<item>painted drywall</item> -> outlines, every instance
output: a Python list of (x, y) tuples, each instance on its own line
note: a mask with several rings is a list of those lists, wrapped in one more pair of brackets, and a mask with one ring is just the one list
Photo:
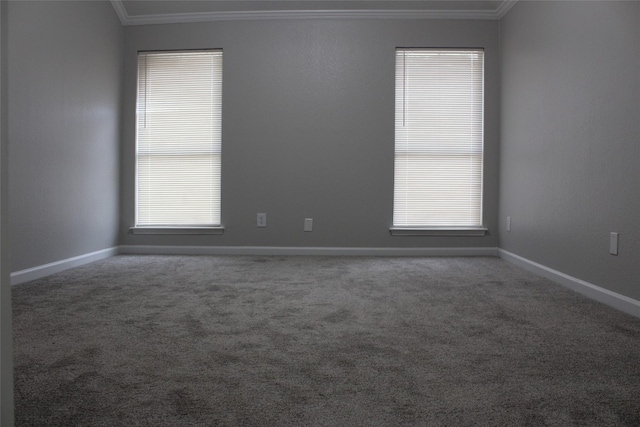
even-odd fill
[[(640, 217), (640, 167), (640, 33), (640, 2), (540, 2), (520, 1), (501, 22), (501, 67), (500, 248), (561, 272), (640, 301), (640, 229), (637, 222)], [(609, 255), (609, 232), (619, 232), (619, 256)], [(506, 232), (506, 216), (511, 216), (511, 232)]]
[(111, 247), (117, 244), (119, 189), (119, 127), (122, 66), (123, 30), (110, 3), (102, 1), (94, 2), (32, 2), (9, 2), (8, 97), (10, 163), (9, 168), (10, 224), (12, 237), (11, 252), (12, 271), (17, 271)]
[(9, 243), (8, 182), (8, 161), (7, 94), (7, 44), (8, 40), (7, 33), (7, 2), (0, 2), (0, 425), (10, 427), (14, 426), (13, 365), (13, 348), (11, 298), (9, 252)]
[[(499, 25), (496, 21), (398, 20), (282, 20), (153, 25), (126, 28), (122, 149), (121, 227), (120, 240), (123, 245), (173, 245), (335, 247), (496, 247), (496, 233), (498, 178), (498, 68)], [(421, 237), (391, 236), (393, 190), (394, 98), (394, 53), (396, 47), (472, 47), (485, 49), (485, 144), (484, 219), (491, 233), (484, 237)], [(130, 234), (128, 228), (134, 225), (136, 55), (139, 50), (222, 48), (224, 53), (223, 89), (222, 196), (222, 221), (226, 232), (221, 236), (154, 236)], [(267, 213), (267, 228), (256, 228), (256, 215), (259, 211)], [(313, 232), (303, 232), (304, 218), (314, 218)]]

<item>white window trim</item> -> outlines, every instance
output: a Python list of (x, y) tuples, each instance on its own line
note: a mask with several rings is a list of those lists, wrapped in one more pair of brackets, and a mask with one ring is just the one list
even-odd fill
[(489, 232), (488, 228), (482, 227), (475, 228), (473, 227), (458, 227), (427, 228), (415, 227), (390, 227), (390, 234), (394, 236), (449, 236), (472, 237), (480, 237), (484, 236)]
[(174, 226), (168, 227), (146, 226), (139, 226), (137, 227), (130, 227), (129, 229), (132, 234), (143, 235), (222, 235), (224, 232), (224, 227), (219, 227), (215, 226), (211, 227), (182, 227)]
[[(224, 230), (220, 219), (212, 223), (202, 224), (192, 224), (181, 222), (162, 224), (148, 224), (140, 223), (139, 214), (139, 192), (138, 187), (140, 178), (138, 168), (138, 158), (139, 152), (138, 144), (139, 133), (136, 127), (136, 167), (135, 178), (136, 182), (135, 199), (135, 224), (129, 230), (134, 234), (222, 234)], [(173, 51), (143, 52), (139, 52), (139, 55), (152, 55), (156, 54), (161, 55), (178, 55), (192, 52), (196, 54), (199, 52), (206, 53), (210, 52), (222, 54), (222, 49), (209, 49), (211, 50), (193, 51), (183, 51), (177, 50)], [(137, 101), (137, 116), (140, 110), (139, 101)], [(218, 204), (218, 218), (221, 214), (221, 208)], [(136, 126), (139, 127), (139, 116), (136, 119)], [(220, 178), (218, 175), (218, 187), (220, 184)], [(140, 69), (138, 69), (138, 76), (140, 76)], [(138, 97), (140, 93), (140, 89), (138, 89)], [(219, 158), (222, 153), (218, 153)]]
[[(480, 224), (476, 226), (452, 226), (418, 225), (414, 226), (394, 225), (390, 226), (390, 234), (396, 236), (484, 236), (488, 233), (488, 229), (483, 225), (484, 211), (484, 195), (482, 193), (480, 203)], [(441, 49), (417, 48), (416, 50), (434, 50), (452, 51), (459, 50), (481, 50), (479, 49)], [(484, 171), (480, 180), (484, 181)], [(403, 49), (397, 48), (401, 50), (413, 50), (415, 49)], [(394, 204), (395, 202), (395, 189), (394, 187)], [(484, 117), (483, 119), (482, 128), (484, 128)], [(479, 184), (483, 187), (483, 181)]]

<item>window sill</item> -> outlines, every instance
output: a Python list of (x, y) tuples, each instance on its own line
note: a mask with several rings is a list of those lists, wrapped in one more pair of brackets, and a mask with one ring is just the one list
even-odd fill
[(143, 226), (139, 227), (130, 227), (131, 234), (150, 235), (222, 235), (224, 231), (224, 227), (218, 226), (212, 226), (210, 227), (206, 226), (200, 227), (196, 226), (192, 227), (146, 227)]
[(431, 228), (409, 227), (391, 227), (390, 230), (391, 235), (398, 236), (464, 236), (485, 236), (489, 229), (482, 227), (443, 227), (441, 228), (437, 227)]

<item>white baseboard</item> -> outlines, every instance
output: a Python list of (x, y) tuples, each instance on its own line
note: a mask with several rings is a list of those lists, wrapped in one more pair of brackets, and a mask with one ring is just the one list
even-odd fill
[(640, 317), (640, 301), (625, 296), (555, 270), (502, 249), (498, 249), (499, 257), (519, 266), (529, 271), (539, 275), (590, 298), (608, 305), (619, 310), (636, 317)]
[(171, 246), (137, 245), (122, 245), (58, 261), (11, 273), (11, 285), (15, 285), (40, 278), (72, 268), (119, 254), (155, 254), (178, 255), (248, 255), (261, 256), (278, 255), (282, 256), (299, 255), (334, 256), (497, 256), (499, 249), (490, 247), (470, 248), (343, 248), (321, 247), (286, 247), (212, 246)]
[(119, 247), (113, 247), (102, 250), (54, 262), (31, 268), (11, 273), (11, 285), (14, 285), (37, 279), (72, 268), (80, 266), (99, 260), (108, 258), (119, 253)]
[(521, 267), (595, 300), (634, 316), (640, 317), (640, 301), (622, 295), (560, 272), (502, 249), (491, 247), (465, 248), (360, 248), (330, 247), (281, 247), (237, 246), (170, 246), (148, 245), (122, 245), (15, 272), (11, 273), (11, 286), (22, 283), (113, 256), (119, 254), (182, 255), (241, 255), (264, 256), (274, 255), (283, 256), (299, 255), (334, 256), (497, 256)]
[(498, 256), (498, 249), (494, 247), (464, 248), (357, 248), (335, 247), (279, 247), (225, 246), (162, 246), (140, 245), (124, 245), (120, 247), (120, 254), (192, 255), (245, 255), (262, 256), (277, 255), (281, 256), (298, 255), (333, 256)]

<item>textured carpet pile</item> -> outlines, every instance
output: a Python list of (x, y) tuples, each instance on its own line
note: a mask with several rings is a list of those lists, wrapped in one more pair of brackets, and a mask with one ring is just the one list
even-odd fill
[(192, 256), (118, 256), (13, 287), (16, 426), (426, 426), (521, 425), (640, 426), (640, 320), (580, 296), (496, 258), (233, 257)]

